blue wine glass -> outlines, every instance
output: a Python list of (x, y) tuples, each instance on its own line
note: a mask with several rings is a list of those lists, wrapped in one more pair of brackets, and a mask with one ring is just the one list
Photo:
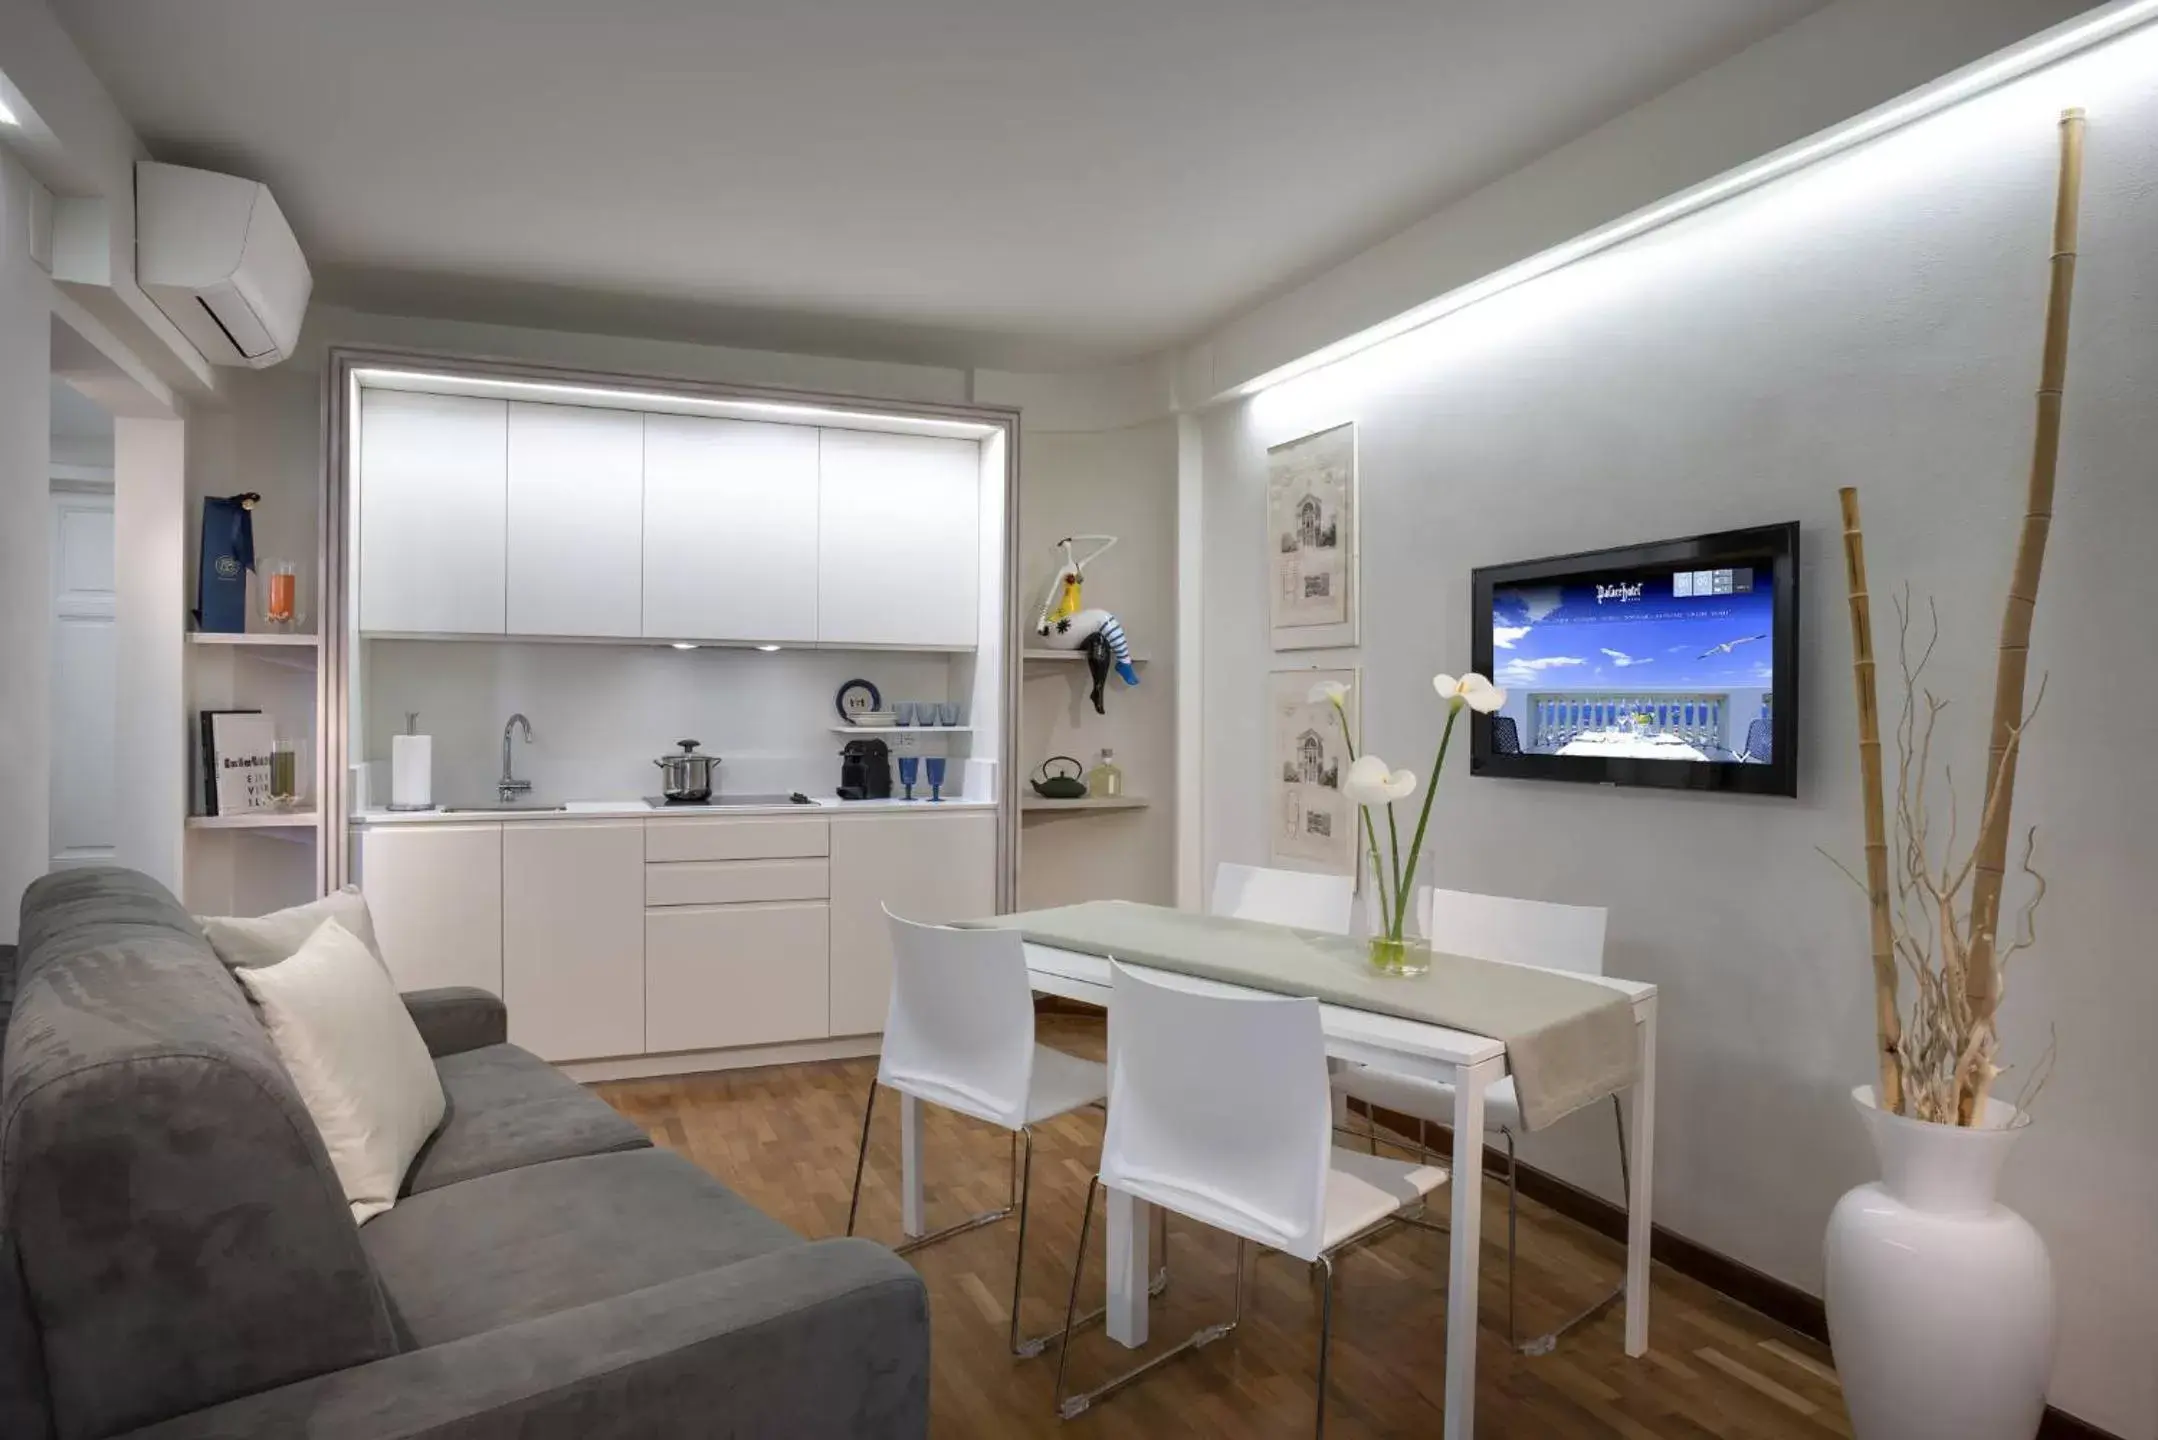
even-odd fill
[(920, 757), (912, 755), (901, 755), (898, 760), (899, 776), (903, 787), (905, 799), (912, 801), (920, 763)]
[(931, 799), (932, 803), (941, 802), (941, 787), (945, 779), (947, 763), (945, 757), (927, 757), (927, 776), (932, 792)]

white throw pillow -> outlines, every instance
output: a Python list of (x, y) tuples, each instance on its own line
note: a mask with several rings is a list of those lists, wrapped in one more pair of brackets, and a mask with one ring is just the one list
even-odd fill
[(334, 920), (326, 920), (294, 955), (278, 963), (234, 972), (260, 1009), (271, 1038), (322, 1137), (357, 1224), (392, 1208), (412, 1160), (444, 1117), (446, 1102), (435, 1066), (416, 1027), (383, 968), (363, 943)]
[(258, 917), (197, 917), (215, 951), (228, 967), (239, 969), (273, 965), (294, 955), (319, 929), (325, 920), (335, 920), (349, 934), (359, 939), (380, 965), (381, 953), (364, 896), (356, 886), (347, 886), (320, 899)]

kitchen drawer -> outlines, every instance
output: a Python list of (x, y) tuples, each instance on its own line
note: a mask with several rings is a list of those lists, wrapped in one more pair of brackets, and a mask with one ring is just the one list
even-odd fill
[(825, 899), (829, 894), (829, 862), (821, 857), (645, 864), (645, 903), (649, 906), (701, 905)]
[(651, 1053), (782, 1043), (827, 1036), (829, 995), (828, 907), (822, 901), (679, 908), (646, 913), (646, 1041)]
[(824, 819), (773, 818), (730, 820), (659, 820), (646, 823), (646, 861), (652, 862), (728, 861), (796, 857), (823, 857), (829, 854), (829, 825)]

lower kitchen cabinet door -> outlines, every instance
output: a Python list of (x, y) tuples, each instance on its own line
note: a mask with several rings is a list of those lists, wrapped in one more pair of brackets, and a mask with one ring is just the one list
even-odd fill
[(828, 906), (822, 900), (665, 908), (645, 912), (646, 1048), (655, 1053), (780, 1043), (826, 1037), (829, 993)]
[(832, 822), (830, 842), (831, 928), (831, 1035), (881, 1034), (885, 1024), (891, 983), (892, 949), (885, 907), (910, 920), (937, 923), (985, 917), (996, 912), (996, 821), (993, 812), (975, 811), (929, 816), (852, 817)]
[(644, 897), (644, 841), (642, 820), (624, 822), (580, 821), (560, 822), (521, 821), (503, 826), (501, 903), (503, 942), (502, 972), (510, 1040), (553, 1062), (637, 1055), (645, 1050)]
[(357, 875), (385, 962), (400, 991), (466, 985), (502, 995), (502, 824), (417, 823), (367, 826), (354, 832)]

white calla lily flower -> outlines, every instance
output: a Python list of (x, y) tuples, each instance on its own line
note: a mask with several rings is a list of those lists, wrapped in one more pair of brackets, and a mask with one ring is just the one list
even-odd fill
[(1472, 671), (1457, 677), (1442, 673), (1434, 676), (1433, 685), (1437, 694), (1451, 705), (1465, 705), (1480, 713), (1491, 714), (1504, 706), (1508, 691), (1493, 684), (1485, 677)]
[(1391, 770), (1381, 758), (1366, 754), (1352, 764), (1342, 782), (1342, 791), (1347, 798), (1359, 805), (1383, 805), (1406, 797), (1415, 791), (1418, 779), (1412, 772)]
[(1314, 685), (1307, 694), (1307, 704), (1329, 703), (1338, 708), (1343, 705), (1350, 688), (1347, 684), (1337, 681), (1325, 681)]

